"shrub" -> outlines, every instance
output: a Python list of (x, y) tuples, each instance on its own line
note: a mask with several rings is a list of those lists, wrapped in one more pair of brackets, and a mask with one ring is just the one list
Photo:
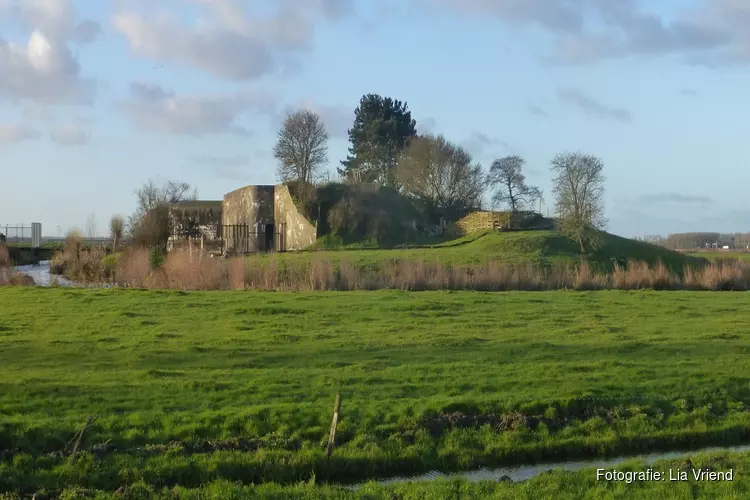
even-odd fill
[(11, 267), (12, 264), (7, 246), (3, 244), (0, 244), (0, 268)]
[(157, 248), (162, 251), (166, 251), (168, 241), (171, 234), (171, 227), (169, 215), (169, 205), (165, 204), (161, 204), (147, 213), (132, 229), (133, 245), (151, 248)]
[(0, 286), (15, 285), (35, 285), (34, 279), (22, 273), (14, 271), (12, 268), (12, 263), (8, 249), (6, 245), (0, 243)]
[(67, 235), (63, 246), (63, 250), (55, 253), (50, 264), (51, 273), (65, 276), (72, 281), (83, 282), (99, 282), (111, 279), (111, 269), (107, 269), (105, 258), (108, 250), (102, 245), (84, 246), (83, 234), (74, 229)]

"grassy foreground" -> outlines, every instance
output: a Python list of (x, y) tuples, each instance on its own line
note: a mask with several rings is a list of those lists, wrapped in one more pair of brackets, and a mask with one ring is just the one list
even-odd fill
[[(137, 499), (141, 500), (162, 498), (188, 500), (261, 499), (270, 500), (314, 499), (339, 500), (349, 499), (366, 500), (406, 500), (533, 499), (546, 498), (579, 500), (584, 499), (669, 499), (702, 498), (715, 500), (747, 498), (750, 493), (750, 453), (716, 453), (691, 456), (692, 466), (696, 469), (710, 469), (717, 472), (733, 471), (733, 481), (695, 481), (684, 460), (657, 461), (651, 465), (636, 459), (618, 465), (615, 470), (625, 472), (642, 472), (650, 468), (665, 475), (666, 479), (658, 481), (613, 481), (597, 480), (597, 472), (595, 468), (573, 472), (553, 471), (518, 483), (489, 481), (473, 483), (462, 480), (438, 480), (431, 482), (416, 482), (385, 486), (372, 482), (355, 491), (339, 486), (318, 486), (310, 482), (293, 485), (266, 484), (260, 485), (244, 485), (227, 481), (217, 481), (198, 488), (158, 488), (142, 483), (133, 484), (116, 493), (78, 488), (67, 489), (61, 492), (61, 498)], [(689, 481), (669, 481), (669, 470), (687, 470)], [(0, 500), (21, 500), (18, 494), (0, 494)]]
[[(153, 488), (198, 488), (215, 481), (298, 483), (314, 477), (342, 482), (436, 469), (447, 470), (548, 458), (591, 456), (708, 444), (733, 444), (750, 440), (750, 305), (745, 294), (702, 292), (551, 292), (541, 293), (407, 292), (287, 293), (48, 289), (15, 287), (0, 290), (0, 490), (25, 492), (78, 487), (107, 491), (142, 482)], [(326, 467), (324, 448), (335, 391), (343, 394), (342, 416), (330, 465)], [(91, 414), (99, 417), (83, 439), (82, 452), (72, 464), (68, 459), (74, 436)]]

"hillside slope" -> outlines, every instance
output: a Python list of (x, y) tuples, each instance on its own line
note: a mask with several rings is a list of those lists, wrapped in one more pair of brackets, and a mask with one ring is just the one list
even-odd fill
[[(325, 250), (280, 254), (276, 257), (283, 261), (297, 261), (315, 258), (329, 259), (335, 262), (343, 260), (351, 264), (374, 268), (387, 261), (414, 260), (460, 264), (478, 264), (490, 261), (511, 264), (531, 263), (540, 265), (578, 263), (581, 256), (575, 243), (554, 231), (502, 232), (487, 230), (468, 235), (458, 239), (428, 247), (401, 249), (377, 249)], [(611, 269), (614, 260), (638, 260), (654, 265), (660, 261), (673, 271), (680, 273), (686, 265), (701, 266), (704, 260), (660, 247), (602, 232), (602, 246), (589, 256), (589, 263)], [(264, 255), (251, 258), (265, 260), (273, 257)]]

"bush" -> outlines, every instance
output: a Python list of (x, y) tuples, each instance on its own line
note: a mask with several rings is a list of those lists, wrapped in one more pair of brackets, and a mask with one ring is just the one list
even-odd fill
[(111, 270), (105, 265), (104, 258), (108, 252), (104, 245), (85, 246), (83, 236), (80, 232), (74, 230), (67, 235), (62, 250), (54, 254), (50, 266), (51, 273), (65, 276), (72, 281), (83, 282), (99, 282), (111, 279)]
[(320, 235), (332, 234), (341, 236), (347, 242), (366, 240), (375, 240), (383, 246), (403, 243), (416, 237), (416, 227), (425, 225), (423, 217), (410, 201), (393, 189), (368, 185), (348, 185), (332, 184), (318, 189), (318, 203), (321, 208), (321, 219), (318, 226)]
[(165, 259), (165, 254), (158, 248), (155, 247), (150, 249), (150, 267), (155, 270), (161, 268), (164, 263)]
[(286, 183), (293, 201), (298, 211), (303, 215), (314, 225), (317, 223), (318, 209), (318, 204), (316, 188), (313, 184), (306, 183), (296, 180)]
[(133, 245), (151, 248), (157, 248), (163, 251), (166, 251), (168, 241), (171, 234), (171, 227), (169, 215), (169, 207), (166, 203), (158, 206), (146, 214), (132, 229)]
[(8, 249), (6, 245), (0, 243), (0, 286), (13, 285), (35, 285), (34, 279), (20, 272), (15, 272), (12, 268), (12, 263)]
[(0, 244), (0, 268), (11, 267), (12, 264), (7, 246), (3, 244)]

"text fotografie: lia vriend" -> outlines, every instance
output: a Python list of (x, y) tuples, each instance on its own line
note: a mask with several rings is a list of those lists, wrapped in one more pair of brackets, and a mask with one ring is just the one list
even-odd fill
[(630, 483), (637, 481), (714, 481), (733, 481), (733, 470), (723, 471), (714, 471), (707, 469), (693, 469), (689, 470), (679, 469), (670, 469), (666, 472), (654, 470), (650, 468), (644, 471), (621, 471), (615, 470), (597, 469), (597, 480), (616, 481), (620, 481)]

